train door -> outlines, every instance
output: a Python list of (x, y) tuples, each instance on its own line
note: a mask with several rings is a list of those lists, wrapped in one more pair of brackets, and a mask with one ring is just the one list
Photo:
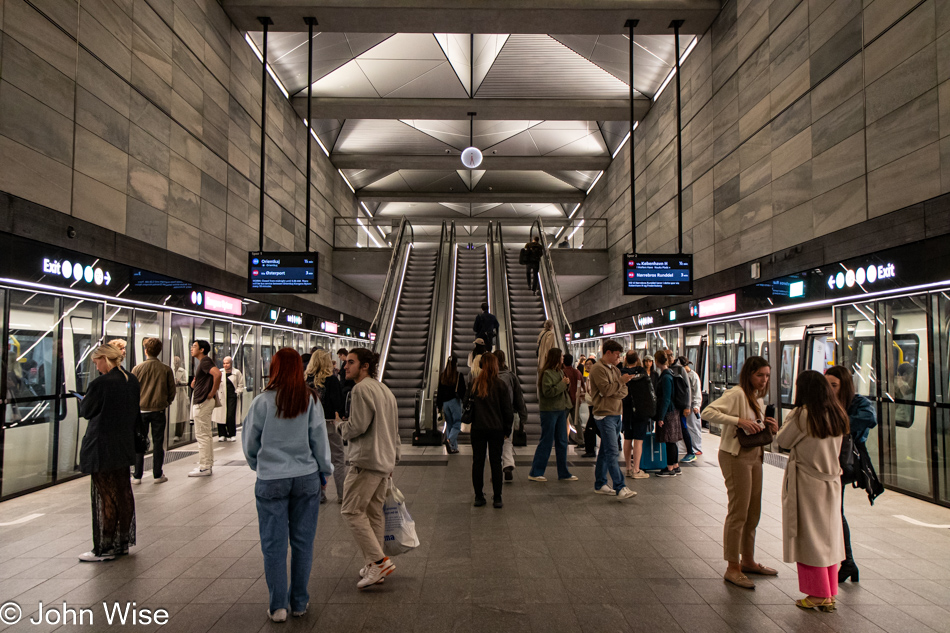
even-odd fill
[(870, 435), (867, 444), (868, 452), (875, 461), (882, 482), (892, 488), (927, 498), (935, 497), (935, 471), (942, 467), (934, 462), (932, 449), (935, 441), (931, 428), (930, 347), (926, 296), (921, 295), (836, 307), (836, 317), (843, 340), (838, 341), (841, 361), (853, 371), (856, 392), (877, 402), (878, 426)]
[(167, 350), (166, 357), (170, 359), (170, 365), (174, 373), (176, 385), (176, 396), (169, 411), (169, 422), (167, 432), (167, 446), (171, 448), (194, 440), (193, 429), (190, 423), (192, 416), (190, 402), (191, 398), (192, 360), (190, 353), (190, 347), (193, 340), (193, 317), (173, 313), (167, 316), (168, 330), (165, 346)]
[(706, 376), (706, 353), (707, 343), (706, 328), (697, 329), (697, 327), (686, 331), (684, 338), (685, 355), (700, 378), (702, 389), (704, 393), (703, 404), (708, 400), (708, 382)]
[(934, 422), (936, 473), (938, 500), (945, 504), (950, 504), (950, 296), (943, 291), (932, 295), (932, 322), (934, 361), (934, 397), (935, 405)]
[(129, 370), (134, 366), (137, 360), (141, 360), (142, 354), (141, 349), (136, 350), (132, 337), (132, 309), (107, 304), (104, 326), (105, 330), (103, 340), (104, 344), (114, 341), (122, 341), (126, 343), (125, 356), (121, 365), (124, 369)]
[[(708, 387), (709, 401), (715, 401), (728, 389), (738, 384), (740, 372), (747, 357), (759, 355), (770, 361), (769, 324), (769, 317), (758, 317), (754, 318), (708, 324), (708, 341), (712, 342), (709, 354)], [(711, 432), (718, 433), (718, 426), (711, 424)]]

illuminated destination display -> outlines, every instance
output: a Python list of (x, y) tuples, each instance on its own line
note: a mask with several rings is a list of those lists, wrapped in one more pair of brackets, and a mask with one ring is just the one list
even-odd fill
[(317, 253), (250, 252), (248, 260), (248, 292), (253, 293), (317, 293)]
[(633, 255), (627, 254), (624, 258), (624, 295), (688, 295), (693, 293), (693, 264), (692, 255)]

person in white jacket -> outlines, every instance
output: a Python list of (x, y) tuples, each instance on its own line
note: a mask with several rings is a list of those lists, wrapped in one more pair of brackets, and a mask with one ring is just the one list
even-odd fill
[(223, 375), (226, 379), (220, 381), (218, 392), (218, 399), (224, 406), (215, 408), (212, 413), (212, 421), (217, 424), (219, 442), (228, 441), (232, 442), (236, 441), (236, 423), (238, 419), (242, 419), (242, 395), (246, 390), (245, 381), (242, 372), (233, 366), (233, 359), (227, 355), (223, 360)]

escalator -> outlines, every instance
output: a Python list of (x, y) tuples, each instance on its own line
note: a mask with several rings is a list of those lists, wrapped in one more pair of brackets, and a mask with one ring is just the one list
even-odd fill
[(475, 337), (473, 326), (477, 315), (481, 313), (481, 303), (488, 301), (486, 245), (474, 245), (474, 248), (461, 248), (457, 250), (455, 294), (451, 350), (457, 359), (459, 371), (468, 383), (469, 371), (467, 363), (469, 353), (472, 351)]
[(430, 318), (436, 281), (437, 251), (410, 247), (399, 294), (381, 381), (392, 391), (397, 400), (399, 413), (399, 430), (401, 438), (410, 439), (416, 427), (417, 411), (417, 398), (423, 388), (429, 338)]
[(519, 263), (519, 249), (505, 249), (505, 262), (509, 300), (511, 329), (513, 337), (514, 358), (509, 360), (509, 366), (516, 374), (522, 387), (529, 416), (525, 429), (529, 442), (536, 442), (540, 437), (540, 423), (537, 378), (538, 361), (537, 356), (537, 340), (546, 318), (544, 306), (541, 296), (536, 295), (529, 289), (524, 266)]

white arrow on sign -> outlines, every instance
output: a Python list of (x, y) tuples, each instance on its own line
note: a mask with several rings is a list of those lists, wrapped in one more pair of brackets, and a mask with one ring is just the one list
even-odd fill
[(106, 285), (110, 285), (109, 284), (111, 280), (111, 274), (107, 271), (106, 270), (104, 277), (104, 281)]

